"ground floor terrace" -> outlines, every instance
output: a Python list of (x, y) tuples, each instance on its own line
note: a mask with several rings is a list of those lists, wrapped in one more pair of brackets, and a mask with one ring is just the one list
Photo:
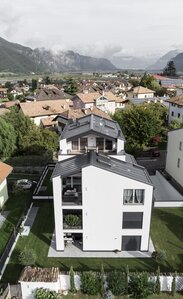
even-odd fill
[(62, 256), (56, 257), (49, 257), (49, 251), (54, 232), (54, 222), (53, 203), (41, 202), (36, 204), (39, 208), (36, 218), (30, 232), (29, 236), (20, 237), (14, 250), (3, 277), (2, 281), (16, 282), (18, 279), (23, 267), (20, 265), (18, 257), (20, 252), (25, 248), (32, 248), (36, 254), (36, 260), (35, 265), (41, 267), (58, 267), (63, 271), (69, 270), (71, 265), (76, 270), (80, 271), (85, 270), (99, 270), (102, 263), (106, 271), (109, 271), (115, 268), (124, 268), (128, 265), (131, 271), (139, 270), (140, 271), (156, 271), (159, 264), (161, 271), (170, 272), (174, 271), (183, 272), (183, 232), (182, 228), (183, 218), (183, 209), (179, 208), (154, 208), (152, 217), (151, 234), (154, 246), (156, 250), (166, 250), (166, 259), (158, 263), (155, 259), (147, 257), (142, 258), (134, 257), (121, 258), (120, 256), (115, 258), (111, 257), (78, 257), (67, 257)]

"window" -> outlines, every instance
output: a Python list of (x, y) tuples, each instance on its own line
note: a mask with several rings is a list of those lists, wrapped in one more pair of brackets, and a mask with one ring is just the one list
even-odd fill
[(104, 138), (98, 137), (96, 139), (96, 145), (98, 148), (98, 150), (104, 150)]
[(180, 140), (179, 145), (179, 149), (181, 152), (182, 148), (182, 142)]
[(172, 111), (171, 114), (171, 116), (174, 116), (174, 111)]
[(87, 138), (80, 138), (80, 150), (85, 150), (85, 147), (87, 147)]
[(178, 158), (177, 162), (177, 166), (179, 169), (180, 165), (180, 158)]
[(74, 139), (76, 140), (72, 140), (72, 150), (78, 150), (79, 149), (78, 144), (78, 139)]
[(178, 118), (180, 118), (180, 113), (178, 113)]
[(112, 150), (112, 140), (110, 140), (106, 139), (105, 142), (105, 150)]
[(122, 236), (122, 250), (125, 251), (140, 251), (141, 243), (141, 236)]
[(123, 223), (122, 228), (125, 229), (140, 229), (142, 228), (143, 216), (143, 212), (124, 212), (123, 215)]
[(142, 189), (124, 189), (123, 196), (123, 204), (144, 204), (144, 191), (146, 190)]

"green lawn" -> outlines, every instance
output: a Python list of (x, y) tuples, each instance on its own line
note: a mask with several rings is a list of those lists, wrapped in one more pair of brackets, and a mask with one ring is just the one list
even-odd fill
[(9, 198), (4, 207), (3, 210), (8, 211), (9, 211), (7, 218), (0, 229), (0, 257), (6, 245), (15, 226), (18, 222), (19, 219), (22, 215), (24, 211), (27, 204), (31, 198), (31, 192), (29, 191), (24, 191), (16, 197), (11, 193)]
[[(96, 296), (85, 295), (80, 293), (72, 295), (70, 295), (70, 294), (63, 297), (66, 299), (102, 299), (100, 295)], [(173, 298), (170, 294), (164, 293), (159, 294), (161, 295), (152, 295), (147, 298), (150, 299), (168, 299), (172, 298), (177, 299), (183, 299), (183, 295), (179, 294), (176, 294), (175, 298), (174, 296)], [(129, 299), (129, 297), (127, 296), (123, 296), (119, 297), (115, 297), (115, 299)]]
[[(3, 281), (15, 282), (18, 278), (22, 269), (21, 265), (18, 264), (18, 254), (23, 247), (33, 247), (38, 257), (35, 265), (43, 267), (58, 267), (62, 270), (69, 270), (71, 264), (75, 270), (99, 270), (101, 266), (102, 262), (105, 270), (109, 271), (115, 268), (121, 269), (128, 265), (131, 271), (139, 270), (140, 271), (146, 270), (150, 272), (156, 271), (158, 266), (157, 262), (154, 259), (148, 258), (137, 259), (133, 258), (129, 259), (107, 258), (102, 259), (98, 258), (80, 258), (82, 259), (74, 258), (46, 258), (51, 240), (54, 228), (53, 203), (39, 203), (40, 207), (29, 237), (21, 237), (19, 240), (8, 265), (3, 278)], [(152, 237), (157, 249), (166, 249), (167, 255), (167, 260), (164, 264), (160, 264), (160, 269), (165, 272), (174, 271), (183, 272), (183, 234), (181, 229), (183, 221), (183, 209), (153, 209), (152, 226)]]

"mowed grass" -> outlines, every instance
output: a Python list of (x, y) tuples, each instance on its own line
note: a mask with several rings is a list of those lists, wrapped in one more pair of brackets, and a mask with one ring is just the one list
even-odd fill
[(0, 256), (1, 256), (10, 237), (10, 236), (23, 213), (24, 213), (26, 207), (31, 197), (31, 195), (30, 191), (23, 191), (22, 193), (16, 196), (14, 196), (11, 192), (11, 194), (3, 209), (5, 211), (9, 211), (7, 218), (3, 224), (0, 229)]
[(164, 272), (183, 271), (183, 238), (181, 229), (182, 225), (183, 209), (153, 209), (152, 226), (152, 237), (157, 249), (167, 250), (167, 260), (165, 263), (159, 264), (152, 258), (143, 258), (139, 259), (133, 258), (126, 258), (122, 259), (114, 258), (68, 258), (48, 258), (47, 256), (54, 228), (54, 224), (53, 203), (41, 203), (39, 209), (38, 213), (30, 234), (28, 237), (20, 237), (3, 277), (3, 281), (16, 282), (18, 279), (23, 267), (19, 264), (18, 257), (19, 252), (24, 248), (33, 248), (37, 256), (36, 265), (42, 267), (59, 267), (62, 271), (69, 270), (71, 265), (73, 266), (74, 270), (82, 271), (85, 270), (100, 270), (102, 263), (106, 272), (115, 269), (125, 269), (126, 265), (128, 265), (131, 271), (142, 271), (155, 272), (160, 264), (160, 270)]

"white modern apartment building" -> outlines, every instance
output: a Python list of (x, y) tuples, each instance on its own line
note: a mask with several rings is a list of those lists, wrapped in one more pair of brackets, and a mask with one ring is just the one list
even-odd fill
[(125, 140), (122, 132), (117, 122), (94, 115), (88, 115), (73, 121), (69, 121), (61, 134), (60, 141), (59, 162), (57, 163), (52, 176), (54, 201), (56, 250), (63, 251), (68, 242), (72, 242), (81, 247), (83, 251), (148, 251), (151, 217), (153, 187), (146, 169), (138, 165), (133, 157), (125, 153), (124, 148), (124, 144)]
[(167, 152), (166, 167), (166, 171), (182, 188), (183, 191), (183, 128), (179, 129), (173, 130), (168, 133), (168, 143)]

